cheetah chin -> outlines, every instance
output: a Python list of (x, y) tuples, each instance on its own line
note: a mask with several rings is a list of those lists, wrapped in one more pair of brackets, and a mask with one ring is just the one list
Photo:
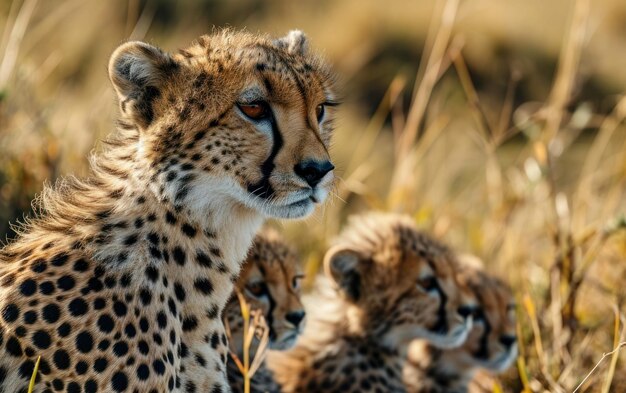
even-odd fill
[(434, 346), (441, 349), (450, 349), (457, 348), (464, 344), (468, 337), (473, 325), (473, 318), (470, 316), (464, 320), (464, 323), (456, 325), (445, 334), (440, 334), (432, 331), (417, 327), (401, 326), (391, 329), (385, 337), (385, 343), (389, 348), (400, 347), (404, 347), (409, 342), (416, 339), (423, 339), (428, 341)]

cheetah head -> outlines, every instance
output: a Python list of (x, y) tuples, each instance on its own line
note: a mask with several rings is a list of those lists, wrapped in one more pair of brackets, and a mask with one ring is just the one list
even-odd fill
[(446, 247), (417, 230), (411, 220), (407, 217), (391, 214), (371, 213), (366, 215), (352, 218), (336, 245), (327, 252), (324, 264), (327, 273), (336, 283), (353, 309), (352, 315), (360, 316), (363, 330), (391, 349), (403, 351), (411, 340), (424, 339), (441, 348), (453, 348), (464, 344), (472, 325), (472, 312), (476, 299), (460, 287), (455, 277), (453, 267), (454, 256)]
[(113, 53), (109, 66), (110, 78), (119, 98), (122, 128), (139, 129), (137, 154), (139, 162), (147, 172), (150, 186), (159, 199), (181, 209), (189, 209), (201, 215), (210, 207), (222, 209), (229, 204), (246, 207), (267, 217), (296, 218), (307, 216), (326, 199), (333, 182), (333, 169), (328, 150), (333, 126), (334, 108), (337, 103), (331, 72), (307, 47), (307, 39), (302, 32), (292, 31), (285, 37), (273, 40), (268, 37), (229, 31), (223, 31), (212, 35), (202, 36), (192, 46), (171, 55), (143, 42), (129, 42), (122, 45)]

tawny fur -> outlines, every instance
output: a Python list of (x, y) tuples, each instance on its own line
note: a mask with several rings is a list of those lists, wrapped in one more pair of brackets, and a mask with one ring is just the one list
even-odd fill
[(417, 230), (411, 220), (406, 217), (390, 214), (369, 214), (352, 220), (325, 258), (326, 278), (320, 280), (318, 291), (309, 301), (316, 306), (309, 309), (305, 331), (292, 351), (268, 354), (267, 363), (283, 392), (312, 392), (323, 391), (360, 392), (364, 391), (387, 392), (403, 392), (402, 368), (406, 358), (405, 348), (412, 339), (427, 336), (442, 345), (461, 345), (470, 325), (456, 313), (463, 298), (453, 273), (454, 255), (444, 246)]
[(517, 354), (514, 300), (509, 288), (499, 280), (489, 276), (478, 267), (463, 264), (458, 268), (458, 279), (462, 285), (468, 286), (475, 293), (478, 303), (473, 328), (464, 345), (452, 350), (440, 350), (422, 339), (411, 343), (408, 353), (408, 361), (403, 371), (407, 393), (465, 393), (469, 391), (480, 392), (480, 385), (472, 383), (478, 371), (502, 372), (511, 366)]
[[(112, 56), (109, 71), (122, 111), (117, 133), (106, 142), (102, 153), (91, 157), (91, 173), (84, 179), (68, 178), (44, 189), (37, 203), (37, 215), (22, 226), (18, 237), (2, 249), (0, 256), (0, 393), (25, 392), (37, 356), (42, 356), (35, 392), (59, 391), (228, 392), (226, 374), (227, 345), (221, 315), (252, 239), (266, 216), (293, 218), (307, 216), (326, 196), (332, 183), (332, 172), (328, 172), (313, 186), (293, 169), (299, 162), (328, 161), (328, 142), (332, 131), (334, 94), (330, 72), (315, 55), (306, 49), (306, 37), (298, 31), (278, 40), (251, 34), (226, 31), (203, 37), (187, 49), (171, 55), (143, 42), (124, 43)], [(253, 121), (245, 116), (237, 104), (265, 101), (272, 113), (265, 121)], [(320, 105), (328, 106), (320, 117)]]
[[(267, 350), (284, 350), (293, 346), (304, 324), (304, 310), (300, 300), (301, 262), (295, 251), (288, 245), (278, 232), (270, 228), (264, 228), (255, 238), (253, 245), (243, 266), (240, 276), (235, 285), (235, 290), (243, 296), (250, 310), (261, 312), (265, 321), (269, 343)], [(234, 294), (225, 307), (223, 318), (227, 321), (227, 327), (230, 331), (230, 348), (241, 361), (243, 358), (243, 319), (239, 298)], [(251, 393), (274, 392), (278, 390), (263, 361), (251, 379)], [(229, 358), (228, 367), (228, 378), (233, 392), (243, 392), (244, 383), (242, 374), (233, 360)], [(251, 360), (258, 356), (264, 357), (265, 353), (257, 353), (260, 338), (256, 335), (249, 349), (249, 355)]]

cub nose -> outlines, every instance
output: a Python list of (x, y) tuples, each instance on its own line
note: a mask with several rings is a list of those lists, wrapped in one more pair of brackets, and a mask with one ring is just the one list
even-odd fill
[(298, 163), (294, 168), (295, 173), (300, 177), (306, 181), (311, 187), (315, 187), (328, 172), (332, 171), (334, 167), (330, 161), (323, 161), (323, 162), (312, 160), (305, 160), (305, 161)]
[(508, 349), (512, 347), (517, 341), (517, 337), (514, 335), (504, 335), (500, 337), (500, 343), (503, 345)]
[(477, 310), (477, 307), (468, 305), (461, 305), (457, 310), (458, 314), (462, 316), (465, 319), (467, 319), (475, 314)]
[(305, 316), (305, 312), (301, 310), (297, 311), (293, 311), (286, 314), (286, 320), (292, 324), (296, 327), (298, 327), (300, 323), (301, 323)]

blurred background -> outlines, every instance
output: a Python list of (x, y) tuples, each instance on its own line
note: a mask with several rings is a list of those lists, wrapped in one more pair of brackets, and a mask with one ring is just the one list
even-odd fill
[(422, 0), (418, 1), (320, 0), (315, 1), (207, 0), (1, 0), (0, 11), (0, 236), (10, 239), (15, 234), (10, 226), (32, 210), (30, 203), (45, 182), (53, 183), (59, 176), (88, 174), (87, 155), (113, 128), (117, 107), (105, 68), (112, 50), (127, 39), (141, 39), (173, 52), (215, 28), (230, 27), (279, 36), (294, 28), (302, 29), (336, 69), (343, 86), (343, 100), (332, 152), (339, 177), (335, 197), (323, 210), (305, 222), (281, 224), (286, 235), (300, 246), (310, 278), (317, 271), (322, 254), (349, 214), (372, 209), (402, 211), (414, 217), (418, 225), (458, 250), (482, 257), (488, 270), (510, 282), (517, 297), (521, 354), (516, 365), (486, 389), (495, 392), (591, 392), (626, 391), (626, 362), (619, 360), (619, 349), (625, 339), (626, 261), (626, 1), (622, 0)]

